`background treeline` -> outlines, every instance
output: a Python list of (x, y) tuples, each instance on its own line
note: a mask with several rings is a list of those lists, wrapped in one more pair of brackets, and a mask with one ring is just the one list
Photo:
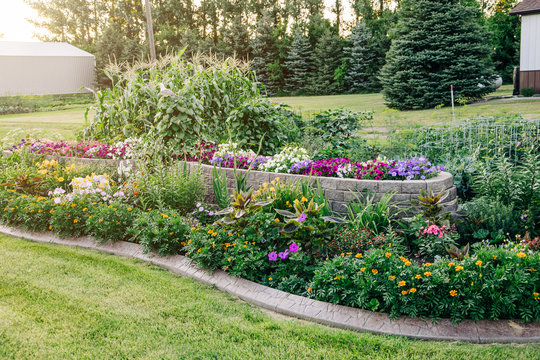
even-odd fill
[[(269, 94), (332, 94), (377, 91), (381, 88), (378, 76), (385, 60), (398, 19), (399, 0), (293, 0), (287, 1), (245, 0), (151, 0), (157, 52), (161, 54), (176, 52), (186, 47), (186, 55), (203, 52), (250, 61), (259, 81), (266, 85)], [(131, 63), (149, 57), (146, 43), (146, 22), (142, 0), (25, 0), (37, 11), (40, 20), (33, 23), (49, 33), (39, 38), (46, 41), (65, 41), (95, 54), (97, 61), (97, 84), (101, 87), (110, 85), (110, 81), (103, 71), (110, 60)], [(505, 81), (511, 81), (512, 67), (519, 64), (519, 20), (508, 13), (520, 0), (459, 0), (463, 5), (477, 7), (478, 23), (486, 28), (490, 36), (484, 40), (492, 50), (491, 59), (497, 73), (503, 76)], [(352, 9), (352, 14), (345, 14), (345, 8)]]

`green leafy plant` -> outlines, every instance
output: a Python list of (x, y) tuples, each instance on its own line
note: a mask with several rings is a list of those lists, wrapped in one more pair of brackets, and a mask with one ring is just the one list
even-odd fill
[(103, 203), (92, 205), (88, 211), (89, 215), (86, 221), (86, 225), (88, 233), (93, 236), (96, 241), (101, 242), (114, 242), (128, 239), (128, 229), (132, 226), (134, 219), (138, 217), (140, 210), (120, 202), (115, 201), (107, 205)]
[(375, 234), (379, 234), (387, 230), (391, 226), (396, 215), (403, 211), (394, 207), (391, 201), (395, 194), (394, 192), (384, 194), (377, 202), (374, 194), (363, 194), (353, 193), (355, 199), (351, 200), (348, 205), (347, 212), (349, 224), (354, 227), (368, 229)]
[(55, 233), (62, 237), (78, 237), (88, 235), (88, 231), (86, 227), (86, 222), (89, 215), (88, 208), (93, 205), (85, 197), (78, 197), (70, 201), (65, 201), (56, 205), (51, 211), (52, 215), (50, 221), (50, 229)]
[(274, 200), (257, 201), (253, 195), (253, 191), (252, 189), (246, 192), (233, 192), (233, 200), (228, 208), (217, 212), (216, 215), (224, 215), (224, 217), (218, 220), (216, 223), (239, 230), (243, 229), (247, 224), (247, 219), (252, 213), (261, 209), (265, 206), (271, 204)]
[(173, 254), (183, 254), (183, 248), (188, 242), (189, 229), (197, 224), (190, 219), (171, 212), (164, 213), (159, 210), (153, 210), (142, 214), (134, 219), (132, 226), (128, 232), (136, 241), (143, 245), (146, 252), (157, 251), (158, 255), (163, 256)]
[(214, 195), (219, 208), (224, 209), (228, 207), (230, 198), (228, 191), (227, 183), (227, 179), (226, 175), (223, 170), (217, 169), (214, 165), (212, 172), (213, 176), (212, 177), (212, 182)]
[(533, 88), (522, 88), (521, 91), (521, 95), (523, 95), (525, 97), (532, 97), (536, 92), (537, 91)]

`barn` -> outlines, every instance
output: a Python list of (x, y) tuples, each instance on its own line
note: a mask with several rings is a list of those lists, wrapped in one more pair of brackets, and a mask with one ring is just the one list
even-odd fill
[(0, 96), (62, 94), (67, 94), (89, 92), (82, 87), (93, 88), (94, 80), (95, 56), (69, 44), (60, 42), (22, 42), (0, 41)]
[(519, 85), (520, 90), (524, 88), (531, 88), (535, 89), (537, 93), (540, 93), (540, 0), (524, 0), (509, 12), (514, 15), (521, 16), (521, 36), (520, 59), (520, 68)]

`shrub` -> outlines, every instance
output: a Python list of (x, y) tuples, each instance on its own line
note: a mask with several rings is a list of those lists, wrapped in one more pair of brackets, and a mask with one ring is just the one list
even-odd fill
[(464, 204), (461, 209), (465, 218), (458, 226), (460, 233), (469, 241), (474, 242), (482, 240), (489, 239), (495, 242), (502, 242), (506, 237), (515, 235), (521, 232), (521, 228), (512, 204), (506, 205), (495, 197), (482, 196)]
[(157, 251), (158, 255), (162, 256), (174, 254), (183, 254), (183, 247), (188, 243), (188, 236), (190, 228), (197, 225), (197, 221), (169, 212), (165, 213), (159, 210), (151, 210), (135, 218), (131, 227), (128, 232), (133, 238), (143, 246), (146, 252)]
[(315, 272), (309, 296), (319, 300), (376, 311), (384, 311), (396, 318), (402, 315), (414, 317), (451, 318), (454, 322), (469, 318), (474, 320), (487, 319), (521, 319), (525, 321), (537, 321), (540, 317), (540, 309), (537, 305), (539, 297), (538, 293), (540, 254), (490, 247), (485, 247), (478, 250), (476, 255), (462, 261), (442, 260), (434, 264), (427, 263), (422, 265), (383, 249), (369, 251), (360, 258), (352, 256), (338, 256), (325, 262)]
[(525, 97), (532, 97), (536, 92), (537, 91), (533, 88), (522, 88), (521, 90), (521, 94)]
[(71, 202), (65, 201), (58, 204), (50, 211), (52, 215), (50, 222), (50, 230), (62, 237), (78, 237), (88, 235), (86, 224), (87, 217), (89, 216), (88, 208), (93, 205), (85, 197), (75, 197)]
[(260, 150), (263, 154), (274, 154), (287, 140), (284, 130), (284, 124), (288, 121), (287, 115), (279, 111), (279, 105), (274, 105), (265, 99), (255, 98), (245, 102), (231, 112), (227, 120), (228, 127), (231, 132), (232, 140), (236, 141), (242, 147), (251, 149), (257, 151), (260, 143), (263, 138)]
[(123, 240), (127, 240), (128, 236), (128, 230), (131, 226), (135, 218), (138, 217), (139, 210), (130, 206), (117, 201), (113, 201), (108, 205), (103, 203), (92, 205), (89, 210), (89, 215), (86, 223), (88, 234), (93, 236), (98, 242), (113, 242)]
[(356, 257), (361, 257), (364, 252), (373, 248), (386, 248), (392, 245), (397, 246), (400, 240), (393, 234), (389, 236), (382, 234), (375, 234), (368, 229), (356, 224), (351, 224), (335, 229), (332, 239), (328, 244), (329, 252), (329, 256), (352, 255)]

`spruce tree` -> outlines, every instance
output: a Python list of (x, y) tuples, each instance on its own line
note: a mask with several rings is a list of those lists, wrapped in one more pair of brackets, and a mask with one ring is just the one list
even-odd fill
[(336, 80), (336, 70), (339, 70), (342, 63), (343, 52), (342, 41), (338, 34), (329, 27), (319, 39), (313, 53), (314, 73), (310, 80), (310, 84), (309, 89), (311, 93), (322, 95), (333, 94), (339, 91), (339, 84)]
[(459, 0), (403, 0), (395, 33), (387, 58), (387, 62), (381, 71), (381, 80), (383, 87), (383, 93), (389, 107), (399, 109), (421, 109), (432, 108), (441, 104), (450, 104), (450, 86), (453, 85), (455, 99), (480, 98), (493, 90), (491, 83), (495, 77), (488, 63), (490, 52), (485, 31), (478, 23), (477, 9), (462, 5)]
[(346, 64), (345, 84), (349, 91), (353, 93), (372, 90), (375, 86), (376, 81), (375, 76), (376, 61), (377, 54), (372, 43), (372, 36), (370, 31), (364, 23), (360, 21), (352, 31), (350, 39), (350, 46), (345, 48)]
[(306, 87), (312, 68), (312, 53), (311, 46), (308, 39), (304, 34), (301, 28), (297, 27), (294, 31), (291, 46), (285, 64), (287, 71), (286, 87), (287, 91), (296, 94), (303, 93), (306, 91)]
[(251, 69), (257, 77), (258, 82), (264, 85), (269, 95), (273, 93), (274, 87), (269, 68), (270, 65), (274, 62), (277, 52), (273, 36), (273, 23), (268, 13), (265, 13), (258, 23), (256, 30), (256, 37), (251, 41), (252, 55)]

